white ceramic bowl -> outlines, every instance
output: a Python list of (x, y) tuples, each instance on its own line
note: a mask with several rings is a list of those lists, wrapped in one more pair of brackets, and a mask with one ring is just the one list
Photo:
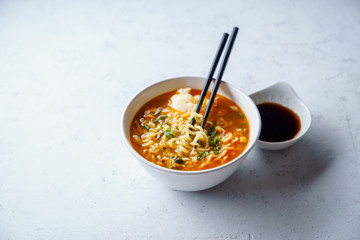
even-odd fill
[[(253, 148), (260, 134), (261, 126), (260, 116), (257, 108), (253, 101), (246, 95), (242, 92), (226, 82), (221, 83), (218, 93), (232, 100), (239, 105), (249, 120), (250, 128), (250, 137), (248, 145), (243, 153), (235, 159), (224, 165), (210, 169), (198, 171), (183, 171), (164, 168), (150, 162), (137, 153), (133, 148), (130, 141), (130, 135), (129, 131), (131, 122), (137, 111), (147, 102), (158, 95), (181, 88), (188, 87), (196, 89), (202, 89), (206, 78), (194, 77), (178, 77), (157, 82), (140, 91), (137, 95), (130, 100), (123, 113), (122, 120), (122, 133), (125, 143), (131, 152), (138, 160), (148, 173), (163, 184), (173, 189), (187, 191), (197, 191), (206, 189), (214, 186), (222, 182), (235, 172), (239, 165), (245, 158)], [(213, 89), (211, 84), (209, 90)]]
[(250, 95), (251, 99), (258, 105), (265, 102), (270, 102), (277, 103), (288, 108), (292, 110), (299, 116), (301, 124), (300, 130), (295, 137), (287, 141), (277, 142), (270, 142), (258, 140), (257, 146), (263, 149), (270, 150), (278, 150), (282, 149), (287, 148), (299, 141), (308, 130), (310, 126), (311, 122), (311, 115), (309, 110), (300, 98), (295, 91), (288, 83), (284, 82), (279, 82), (267, 88), (254, 93)]

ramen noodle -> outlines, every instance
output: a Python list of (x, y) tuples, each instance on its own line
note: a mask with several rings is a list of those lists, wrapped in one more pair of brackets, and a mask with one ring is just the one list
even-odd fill
[[(236, 105), (233, 101), (217, 93), (210, 115), (203, 129), (201, 125), (209, 96), (209, 93), (206, 97), (200, 113), (195, 112), (196, 105), (198, 101), (201, 90), (186, 88), (166, 93), (154, 98), (141, 107), (134, 117), (130, 126), (131, 143), (134, 149), (142, 156), (149, 161), (160, 166), (172, 169), (192, 171), (213, 168), (225, 164), (229, 162), (241, 154), (245, 149), (248, 143), (249, 137), (249, 124), (247, 119), (240, 107)], [(191, 119), (195, 119), (195, 124), (191, 125)]]

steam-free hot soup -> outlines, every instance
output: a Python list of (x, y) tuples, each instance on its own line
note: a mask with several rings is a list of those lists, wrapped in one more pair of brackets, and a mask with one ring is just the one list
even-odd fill
[[(241, 154), (245, 149), (248, 143), (249, 137), (249, 124), (248, 120), (240, 108), (231, 100), (219, 94), (216, 97), (211, 112), (204, 128), (201, 127), (203, 117), (209, 96), (206, 97), (202, 108), (199, 114), (195, 112), (196, 105), (198, 101), (201, 90), (186, 88), (169, 92), (156, 97), (145, 104), (136, 114), (130, 126), (131, 143), (134, 149), (142, 156), (149, 161), (160, 166), (172, 169), (192, 171), (213, 168), (224, 164), (232, 160)], [(195, 118), (195, 124), (191, 126), (190, 121)]]

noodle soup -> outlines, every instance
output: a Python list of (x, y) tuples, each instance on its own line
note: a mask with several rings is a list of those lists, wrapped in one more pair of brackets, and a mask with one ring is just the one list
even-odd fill
[[(190, 171), (202, 170), (216, 167), (227, 163), (239, 156), (247, 147), (249, 140), (249, 123), (247, 118), (242, 111), (240, 107), (231, 100), (219, 94), (216, 97), (211, 112), (204, 128), (200, 127), (209, 96), (206, 97), (202, 108), (199, 114), (195, 113), (195, 109), (201, 90), (186, 88), (169, 92), (156, 97), (145, 104), (140, 109), (135, 115), (130, 126), (130, 136), (131, 144), (136, 151), (142, 156), (149, 161), (160, 166), (171, 169)], [(195, 118), (195, 124), (191, 126), (190, 121)]]

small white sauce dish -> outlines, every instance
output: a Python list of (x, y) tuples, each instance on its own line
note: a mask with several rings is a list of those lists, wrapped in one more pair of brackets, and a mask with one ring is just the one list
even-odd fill
[[(248, 146), (243, 153), (233, 160), (223, 165), (211, 169), (196, 171), (183, 171), (170, 169), (159, 166), (147, 160), (137, 153), (133, 148), (130, 140), (131, 136), (129, 131), (131, 122), (139, 108), (153, 98), (164, 93), (181, 88), (189, 87), (196, 89), (202, 89), (206, 79), (199, 77), (179, 77), (160, 81), (151, 85), (142, 90), (134, 97), (130, 101), (125, 108), (123, 114), (121, 123), (123, 140), (130, 151), (149, 174), (162, 183), (172, 189), (187, 191), (197, 191), (206, 189), (217, 185), (225, 180), (236, 171), (240, 164), (253, 149), (259, 137), (261, 129), (261, 123), (259, 111), (254, 103), (249, 96), (245, 94), (227, 82), (222, 82), (218, 91), (218, 93), (232, 100), (239, 105), (248, 119), (250, 127), (250, 134)], [(208, 89), (211, 90), (212, 86)]]
[(296, 93), (294, 89), (286, 82), (279, 82), (267, 88), (254, 93), (249, 96), (257, 106), (262, 103), (277, 103), (292, 110), (298, 115), (300, 119), (301, 125), (299, 132), (295, 136), (295, 137), (289, 140), (280, 142), (271, 142), (263, 141), (259, 139), (256, 145), (263, 149), (268, 150), (278, 150), (287, 148), (291, 146), (301, 139), (308, 130), (311, 124), (311, 115), (309, 110), (307, 107)]

